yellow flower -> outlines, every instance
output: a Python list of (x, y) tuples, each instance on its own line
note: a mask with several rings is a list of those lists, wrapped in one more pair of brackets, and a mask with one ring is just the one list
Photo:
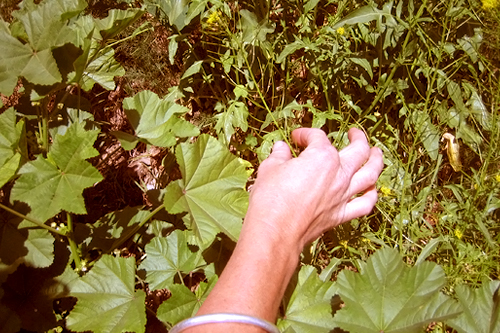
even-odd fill
[(392, 190), (390, 188), (383, 186), (380, 189), (380, 190), (384, 197), (385, 196), (390, 196), (392, 194)]
[(455, 235), (458, 239), (462, 239), (463, 235), (463, 233), (460, 229), (456, 228), (458, 229), (455, 229), (454, 233)]
[(482, 6), (484, 10), (492, 9), (498, 6), (499, 4), (499, 0), (482, 0), (483, 6)]
[(499, 174), (495, 176), (496, 181), (499, 182), (500, 182), (500, 174)]
[(219, 19), (220, 21), (221, 15), (219, 11), (213, 11), (209, 16), (207, 20), (207, 24), (209, 25), (213, 25), (217, 23), (218, 23)]
[(348, 247), (348, 240), (342, 240), (344, 241), (340, 241), (340, 243), (346, 250)]
[(344, 35), (345, 32), (345, 28), (344, 27), (340, 27), (335, 31), (340, 35)]

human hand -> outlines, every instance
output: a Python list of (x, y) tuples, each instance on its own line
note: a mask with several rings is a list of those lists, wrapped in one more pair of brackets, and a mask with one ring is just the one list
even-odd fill
[(370, 148), (362, 130), (352, 128), (348, 133), (350, 144), (339, 152), (332, 146), (325, 133), (319, 129), (300, 128), (292, 132), (293, 142), (306, 149), (296, 158), (292, 158), (289, 147), (283, 142), (277, 142), (268, 158), (259, 166), (257, 180), (251, 190), (249, 207), (245, 220), (244, 229), (255, 227), (262, 232), (280, 242), (285, 242), (298, 245), (299, 252), (308, 243), (314, 240), (327, 230), (353, 219), (370, 213), (378, 199), (375, 184), (383, 168), (382, 151), (378, 148)]

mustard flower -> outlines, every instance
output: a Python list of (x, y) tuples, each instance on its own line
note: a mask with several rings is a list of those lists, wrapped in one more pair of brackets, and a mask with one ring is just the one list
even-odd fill
[(498, 0), (482, 0), (483, 5), (482, 8), (486, 10), (492, 9), (497, 7), (498, 6), (500, 1)]
[(460, 229), (456, 228), (458, 229), (455, 229), (454, 233), (455, 235), (458, 239), (462, 239), (463, 235), (463, 233)]
[(382, 196), (390, 196), (392, 194), (392, 190), (390, 188), (383, 186), (380, 188), (380, 192), (384, 195)]
[(344, 35), (345, 31), (345, 28), (344, 27), (340, 27), (335, 31), (340, 35)]

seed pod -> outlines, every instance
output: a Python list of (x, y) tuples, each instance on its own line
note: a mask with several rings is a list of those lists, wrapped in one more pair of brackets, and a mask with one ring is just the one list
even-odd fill
[(449, 133), (445, 133), (442, 137), (441, 141), (447, 140), (446, 144), (447, 154), (449, 161), (452, 167), (455, 172), (460, 172), (462, 168), (462, 165), (460, 160), (460, 156), (459, 149), (460, 151), (460, 146), (457, 140), (453, 135)]

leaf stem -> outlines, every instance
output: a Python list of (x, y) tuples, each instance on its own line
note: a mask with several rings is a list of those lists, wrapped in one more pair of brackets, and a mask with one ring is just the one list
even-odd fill
[(66, 236), (66, 233), (64, 232), (51, 227), (38, 220), (20, 213), (0, 203), (0, 208), (1, 208), (7, 211), (12, 214), (29, 221), (39, 226), (52, 232), (62, 236)]
[(68, 211), (67, 213), (67, 227), (69, 231), (66, 235), (67, 238), (70, 246), (71, 252), (71, 257), (73, 260), (75, 264), (75, 270), (80, 271), (82, 267), (81, 259), (80, 256), (81, 254), (77, 244), (76, 243), (74, 239), (73, 227), (72, 216)]
[(140, 228), (166, 206), (163, 204), (159, 206), (149, 214), (135, 227), (115, 241), (111, 247), (111, 252), (118, 248), (120, 246), (137, 232)]

